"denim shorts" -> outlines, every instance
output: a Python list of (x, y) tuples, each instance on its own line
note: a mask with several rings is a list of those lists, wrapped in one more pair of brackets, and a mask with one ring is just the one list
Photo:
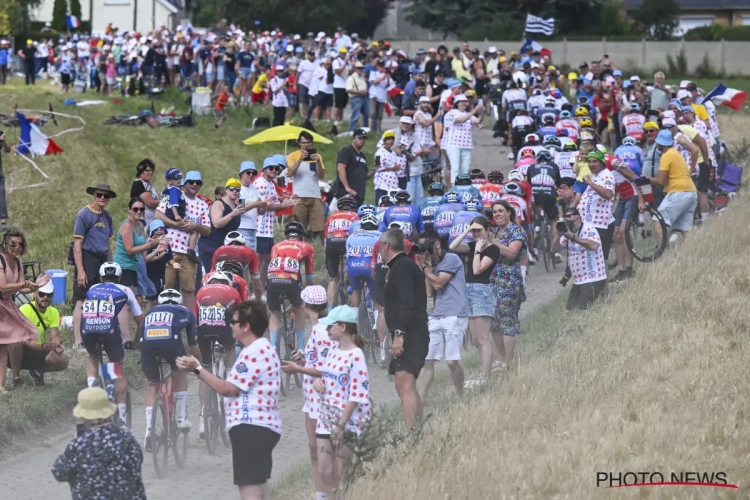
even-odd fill
[(244, 237), (245, 241), (245, 245), (254, 251), (257, 251), (256, 229), (242, 228), (238, 228), (238, 232)]
[(627, 221), (630, 217), (638, 208), (638, 196), (634, 196), (625, 200), (620, 199), (617, 203), (613, 215), (615, 219), (615, 228), (619, 227), (622, 221)]
[(252, 68), (250, 67), (240, 67), (240, 74), (242, 79), (250, 79), (252, 76)]
[(496, 299), (489, 284), (471, 283), (466, 284), (469, 309), (468, 315), (470, 318), (477, 317), (494, 317), (495, 311)]

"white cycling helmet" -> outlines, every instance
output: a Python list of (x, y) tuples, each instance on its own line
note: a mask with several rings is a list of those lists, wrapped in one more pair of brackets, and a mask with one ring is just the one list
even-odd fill
[(372, 213), (367, 213), (362, 216), (360, 220), (361, 222), (361, 226), (363, 227), (367, 224), (368, 224), (375, 227), (376, 229), (379, 225), (379, 221), (377, 215), (376, 215)]
[(622, 145), (634, 146), (638, 144), (635, 138), (631, 136), (626, 136), (622, 141)]
[(522, 173), (519, 171), (514, 169), (509, 172), (508, 176), (508, 180), (511, 181), (520, 182), (524, 181), (524, 177)]
[(120, 265), (115, 262), (110, 261), (106, 262), (100, 266), (99, 273), (100, 277), (120, 277), (122, 274), (122, 269)]
[(227, 246), (233, 243), (238, 243), (245, 246), (245, 240), (242, 234), (237, 231), (230, 231), (226, 236), (224, 240), (224, 245)]
[(158, 299), (158, 304), (171, 304), (182, 305), (183, 301), (182, 295), (178, 290), (172, 289), (165, 289), (159, 294)]
[(225, 273), (216, 271), (212, 273), (207, 276), (206, 283), (208, 284), (212, 282), (221, 282), (229, 286), (232, 286), (233, 282), (231, 278)]
[(389, 228), (395, 228), (400, 229), (403, 231), (405, 229), (405, 225), (403, 222), (399, 221), (395, 221), (390, 223)]

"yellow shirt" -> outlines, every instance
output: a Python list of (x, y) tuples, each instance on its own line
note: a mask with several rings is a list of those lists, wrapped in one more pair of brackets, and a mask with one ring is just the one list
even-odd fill
[[(693, 141), (696, 135), (699, 135), (698, 131), (693, 127), (689, 125), (678, 125), (679, 130), (684, 134), (692, 141)], [(698, 150), (697, 163), (705, 162), (704, 159), (700, 150)]]
[(691, 106), (693, 109), (697, 118), (702, 121), (709, 121), (709, 116), (707, 110), (703, 104), (699, 104), (693, 103)]
[[(39, 335), (37, 344), (42, 344), (45, 340), (45, 330), (42, 326), (38, 316), (33, 310), (30, 304), (25, 304), (20, 307), (20, 310), (29, 321), (37, 328)], [(46, 325), (47, 329), (58, 328), (60, 324), (60, 316), (59, 312), (55, 307), (49, 306), (43, 314), (34, 301), (32, 303), (40, 314), (42, 319)]]
[[(290, 165), (297, 162), (300, 158), (302, 154), (300, 150), (298, 150), (291, 153), (287, 156), (287, 165)], [(322, 168), (325, 169), (325, 167), (323, 163), (322, 156), (319, 152), (318, 155), (320, 156), (320, 160)]]
[(265, 73), (261, 73), (252, 88), (252, 92), (255, 94), (260, 94), (264, 92), (269, 82), (269, 78)]
[(583, 178), (587, 175), (592, 175), (589, 167), (587, 161), (583, 161), (579, 161), (576, 163), (575, 170), (577, 173), (577, 181), (583, 182)]
[(669, 193), (674, 192), (696, 192), (696, 187), (690, 175), (689, 168), (685, 160), (682, 156), (673, 146), (662, 154), (659, 165), (659, 171), (668, 171), (668, 181), (665, 187), (665, 192)]
[(465, 67), (462, 58), (454, 58), (451, 65), (456, 79), (466, 78), (468, 81), (472, 81), (471, 73)]

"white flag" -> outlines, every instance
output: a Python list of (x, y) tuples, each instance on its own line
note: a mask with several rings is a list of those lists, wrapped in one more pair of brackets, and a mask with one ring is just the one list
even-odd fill
[(527, 17), (525, 31), (529, 33), (541, 33), (549, 36), (554, 34), (554, 18), (544, 19), (527, 13)]

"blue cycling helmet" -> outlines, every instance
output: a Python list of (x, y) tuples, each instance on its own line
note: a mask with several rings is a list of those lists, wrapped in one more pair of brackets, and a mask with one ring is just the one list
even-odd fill
[(464, 203), (466, 210), (471, 211), (479, 211), (483, 206), (483, 205), (482, 201), (476, 198), (472, 198), (464, 202)]
[(369, 213), (374, 214), (377, 212), (377, 208), (373, 205), (368, 204), (364, 204), (357, 209), (357, 214), (361, 219), (364, 214), (368, 214)]
[(469, 174), (462, 173), (457, 175), (455, 180), (454, 185), (458, 186), (461, 185), (471, 185), (471, 178)]
[(537, 160), (548, 161), (552, 159), (552, 156), (549, 150), (545, 149), (541, 149), (537, 151), (536, 152), (536, 158)]
[(441, 195), (445, 193), (445, 189), (446, 189), (444, 184), (440, 182), (434, 182), (429, 185), (428, 189), (428, 193), (431, 194), (434, 192), (439, 192)]
[(562, 110), (559, 115), (561, 119), (565, 119), (573, 117), (572, 116), (569, 110)]
[(629, 107), (631, 113), (632, 112), (640, 112), (640, 107), (638, 103), (631, 103)]
[(461, 196), (457, 193), (453, 191), (448, 191), (443, 197), (443, 203), (459, 203), (461, 200)]

